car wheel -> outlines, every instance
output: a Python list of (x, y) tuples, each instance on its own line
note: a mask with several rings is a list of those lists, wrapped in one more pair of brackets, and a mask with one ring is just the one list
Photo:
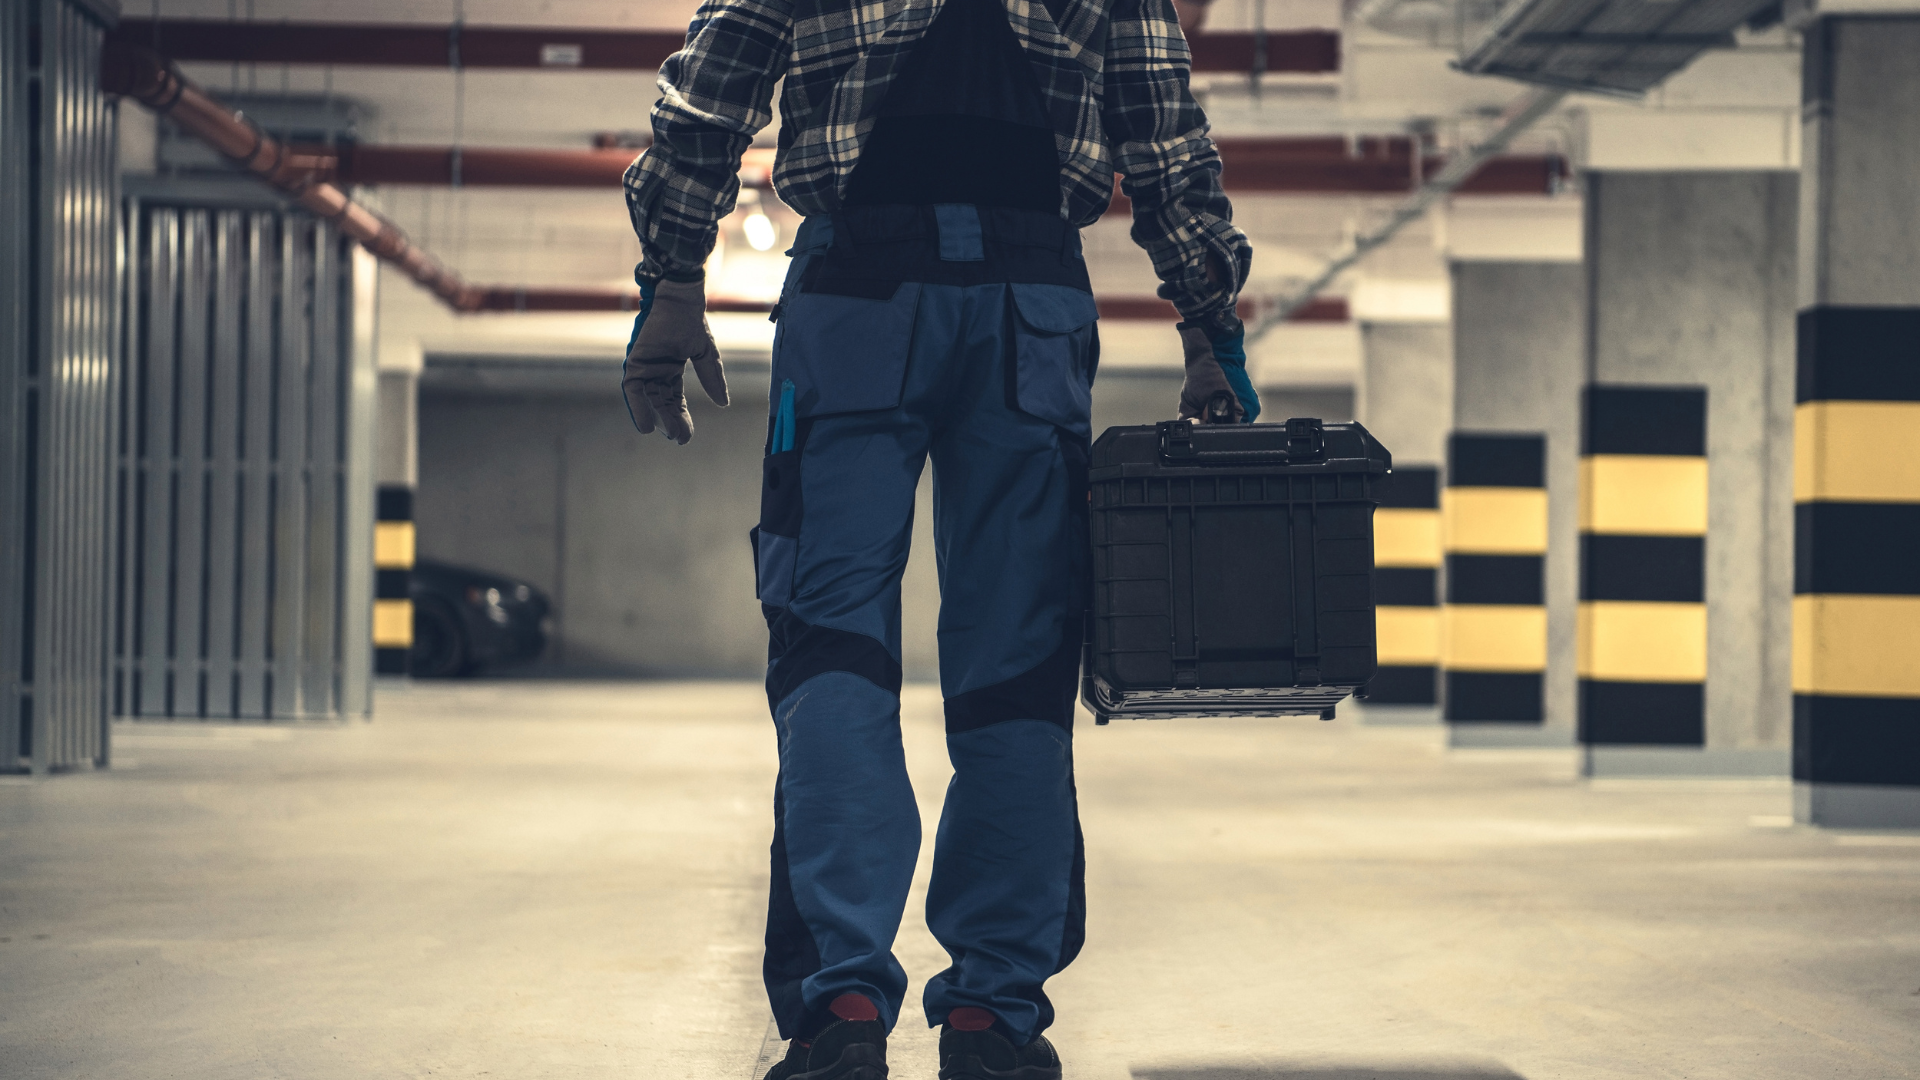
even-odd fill
[(410, 660), (412, 673), (415, 677), (432, 678), (449, 678), (465, 673), (468, 667), (465, 633), (456, 615), (439, 603), (428, 601), (415, 601), (413, 621), (413, 642)]

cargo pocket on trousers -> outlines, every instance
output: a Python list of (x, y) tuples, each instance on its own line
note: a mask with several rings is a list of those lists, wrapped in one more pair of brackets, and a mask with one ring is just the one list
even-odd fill
[(900, 404), (921, 286), (907, 281), (898, 285), (887, 300), (801, 291), (783, 303), (773, 360), (774, 386), (790, 381), (794, 386), (794, 414), (799, 417), (890, 409)]
[(1084, 438), (1090, 437), (1091, 387), (1094, 375), (1097, 305), (1092, 294), (1068, 286), (1037, 284), (1010, 284), (1015, 315), (1013, 330), (1014, 343), (1013, 402), (1021, 411), (1047, 421)]
[(754, 551), (757, 595), (762, 604), (784, 608), (791, 600), (798, 542), (804, 512), (800, 474), (801, 458), (810, 422), (793, 416), (794, 388), (790, 381), (775, 392), (776, 407), (770, 428), (768, 453), (763, 459), (763, 479), (759, 525), (750, 533)]

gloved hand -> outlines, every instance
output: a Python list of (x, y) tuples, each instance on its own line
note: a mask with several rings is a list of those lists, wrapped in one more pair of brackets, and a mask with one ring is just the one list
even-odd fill
[(623, 366), (622, 387), (633, 423), (643, 435), (657, 428), (680, 445), (687, 443), (694, 432), (683, 392), (683, 369), (690, 359), (698, 380), (711, 400), (724, 407), (729, 401), (721, 358), (705, 320), (704, 280), (685, 282), (663, 279), (656, 282), (641, 281), (641, 302)]
[(1244, 327), (1238, 327), (1229, 334), (1212, 339), (1200, 326), (1184, 322), (1179, 325), (1185, 360), (1185, 378), (1180, 397), (1178, 415), (1180, 419), (1198, 419), (1207, 424), (1252, 423), (1260, 411), (1260, 404), (1245, 367)]

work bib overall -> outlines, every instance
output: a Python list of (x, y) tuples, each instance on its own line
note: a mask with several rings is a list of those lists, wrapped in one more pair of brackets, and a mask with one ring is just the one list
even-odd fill
[(927, 919), (953, 963), (928, 983), (923, 1004), (933, 1023), (961, 1005), (988, 1009), (1022, 1042), (1053, 1020), (1042, 983), (1072, 960), (1084, 936), (1083, 864), (1072, 771), (1071, 733), (1085, 600), (1086, 483), (1091, 385), (1097, 360), (1096, 310), (1076, 232), (1058, 218), (1027, 210), (944, 205), (860, 208), (803, 223), (778, 316), (761, 521), (755, 533), (758, 591), (771, 631), (767, 689), (778, 731), (780, 761), (765, 975), (782, 1032), (807, 1032), (840, 993), (865, 994), (892, 1026), (908, 979), (891, 952), (916, 860), (921, 827), (899, 740), (900, 594), (920, 471), (931, 460), (941, 603), (938, 634), (948, 747), (954, 771), (938, 831)]

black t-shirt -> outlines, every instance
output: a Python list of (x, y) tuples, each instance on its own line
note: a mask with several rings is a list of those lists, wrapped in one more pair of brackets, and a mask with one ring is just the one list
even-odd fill
[(1058, 213), (1061, 203), (1060, 168), (1051, 121), (1027, 57), (1007, 21), (1000, 0), (945, 0), (944, 8), (893, 79), (848, 185), (844, 205), (969, 203)]

